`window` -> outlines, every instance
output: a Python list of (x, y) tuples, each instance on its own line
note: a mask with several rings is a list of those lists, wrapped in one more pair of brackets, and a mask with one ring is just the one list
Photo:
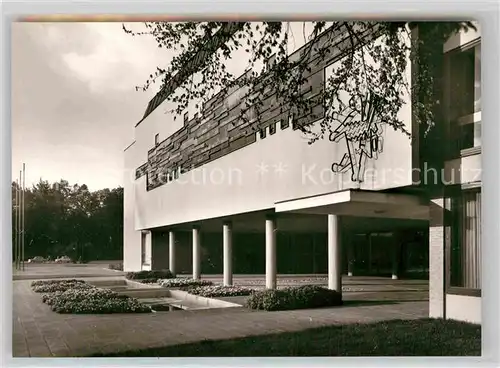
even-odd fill
[(168, 178), (167, 173), (163, 171), (163, 172), (160, 173), (159, 178), (161, 184), (166, 183), (168, 182)]
[(460, 150), (464, 150), (482, 146), (481, 145), (481, 112), (464, 117), (457, 120), (458, 126), (458, 131), (460, 134), (459, 140)]
[(272, 135), (276, 133), (276, 123), (272, 123), (269, 127), (269, 131), (270, 135)]
[(296, 118), (295, 119), (295, 115), (291, 115), (289, 121), (291, 121), (292, 127), (293, 130), (297, 130), (299, 128), (298, 126), (298, 122)]
[(264, 128), (262, 129), (260, 129), (259, 134), (260, 139), (264, 139), (266, 136), (266, 129)]
[(288, 128), (289, 124), (289, 121), (285, 119), (283, 120), (281, 120), (280, 123), (280, 128), (283, 130), (287, 128)]
[(141, 235), (141, 264), (145, 264), (146, 262), (146, 233), (142, 232)]
[(264, 61), (265, 65), (265, 70), (268, 71), (273, 68), (276, 62), (276, 53), (269, 57), (269, 58)]
[(450, 258), (450, 286), (468, 289), (481, 289), (481, 191), (476, 189), (464, 191), (452, 200), (452, 216), (453, 220), (452, 224)]
[(155, 135), (155, 146), (158, 146), (159, 144), (159, 133)]
[(448, 56), (448, 69), (449, 107), (448, 116), (451, 123), (451, 132), (453, 135), (453, 140), (459, 151), (481, 146), (481, 45), (477, 44), (462, 50), (450, 52)]

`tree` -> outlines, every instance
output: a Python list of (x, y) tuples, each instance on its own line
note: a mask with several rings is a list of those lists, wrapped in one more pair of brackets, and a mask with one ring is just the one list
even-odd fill
[[(123, 252), (122, 246), (123, 234), (123, 188), (105, 189), (92, 192), (84, 185), (71, 185), (64, 180), (51, 184), (46, 181), (41, 180), (31, 188), (26, 188), (25, 197), (25, 258), (30, 258), (36, 256), (49, 256), (53, 258), (64, 255), (70, 256), (73, 260), (112, 259), (121, 259)], [(14, 199), (17, 185), (14, 181), (12, 185), (12, 194)], [(16, 230), (13, 226), (13, 241), (15, 237)], [(15, 212), (13, 207), (13, 217)]]
[[(124, 31), (133, 36), (153, 36), (159, 47), (175, 53), (168, 66), (158, 66), (142, 86), (135, 89), (145, 91), (158, 82), (160, 86), (157, 96), (150, 104), (144, 117), (164, 100), (171, 102), (176, 106), (170, 112), (180, 115), (190, 104), (200, 108), (219, 91), (233, 91), (239, 88), (245, 90), (239, 117), (258, 130), (263, 100), (271, 93), (275, 94), (274, 104), (288, 108), (288, 118), (295, 119), (295, 127), (310, 137), (310, 144), (328, 135), (332, 138), (339, 124), (344, 124), (349, 110), (365, 117), (365, 121), (351, 121), (350, 124), (364, 124), (358, 128), (365, 132), (369, 129), (368, 119), (375, 115), (385, 124), (408, 135), (404, 124), (397, 115), (411, 93), (411, 104), (417, 120), (428, 131), (438, 118), (435, 112), (441, 100), (434, 86), (439, 67), (433, 62), (442, 52), (442, 45), (449, 36), (458, 30), (476, 28), (472, 22), (373, 22), (351, 21), (321, 22), (307, 22), (311, 29), (308, 43), (291, 58), (287, 51), (291, 34), (290, 22), (240, 22), (234, 23), (212, 22), (157, 22), (145, 23), (145, 31), (136, 32), (123, 26)], [(342, 61), (337, 64), (321, 91), (313, 96), (304, 92), (313, 67), (326, 65), (340, 57)], [(227, 70), (225, 62), (236, 54), (248, 62), (248, 72), (238, 77)], [(328, 113), (315, 116), (312, 110), (318, 103), (328, 107)], [(408, 57), (415, 66), (411, 81), (406, 77)], [(366, 138), (364, 133), (351, 138), (360, 141)], [(412, 30), (418, 30), (418, 37), (412, 37)], [(298, 119), (304, 115), (310, 115), (309, 119)]]

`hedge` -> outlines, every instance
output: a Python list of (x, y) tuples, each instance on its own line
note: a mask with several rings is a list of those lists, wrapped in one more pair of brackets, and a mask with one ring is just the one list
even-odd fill
[(135, 280), (135, 281), (145, 284), (149, 284), (156, 283), (160, 280), (157, 278), (149, 278), (145, 279)]
[(175, 275), (169, 270), (157, 270), (147, 271), (143, 270), (145, 271), (132, 272), (128, 272), (125, 277), (130, 280), (141, 280), (152, 279), (156, 280), (161, 279), (170, 279), (175, 277)]
[(289, 287), (277, 290), (265, 290), (252, 293), (247, 302), (247, 308), (272, 311), (282, 310), (303, 309), (342, 305), (342, 296), (339, 292), (315, 285), (306, 285), (298, 287)]

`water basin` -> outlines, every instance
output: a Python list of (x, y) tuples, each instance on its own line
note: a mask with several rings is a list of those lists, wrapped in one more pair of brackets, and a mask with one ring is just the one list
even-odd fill
[(158, 312), (166, 312), (183, 310), (182, 306), (178, 300), (174, 300), (170, 298), (146, 298), (142, 299), (138, 299), (141, 303), (150, 306), (153, 311)]

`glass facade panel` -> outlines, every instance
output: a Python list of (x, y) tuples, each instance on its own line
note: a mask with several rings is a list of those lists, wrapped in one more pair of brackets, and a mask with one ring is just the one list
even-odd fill
[(449, 83), (448, 88), (449, 100), (450, 102), (448, 115), (452, 126), (451, 133), (454, 138), (452, 139), (457, 146), (459, 150), (462, 150), (481, 146), (481, 120), (480, 116), (481, 108), (481, 45), (479, 44), (462, 51), (454, 51), (449, 54), (449, 62), (448, 77)]
[(451, 243), (450, 266), (450, 286), (472, 289), (481, 289), (481, 192), (478, 190), (471, 190), (467, 191), (463, 191), (461, 195), (452, 200), (453, 228)]

